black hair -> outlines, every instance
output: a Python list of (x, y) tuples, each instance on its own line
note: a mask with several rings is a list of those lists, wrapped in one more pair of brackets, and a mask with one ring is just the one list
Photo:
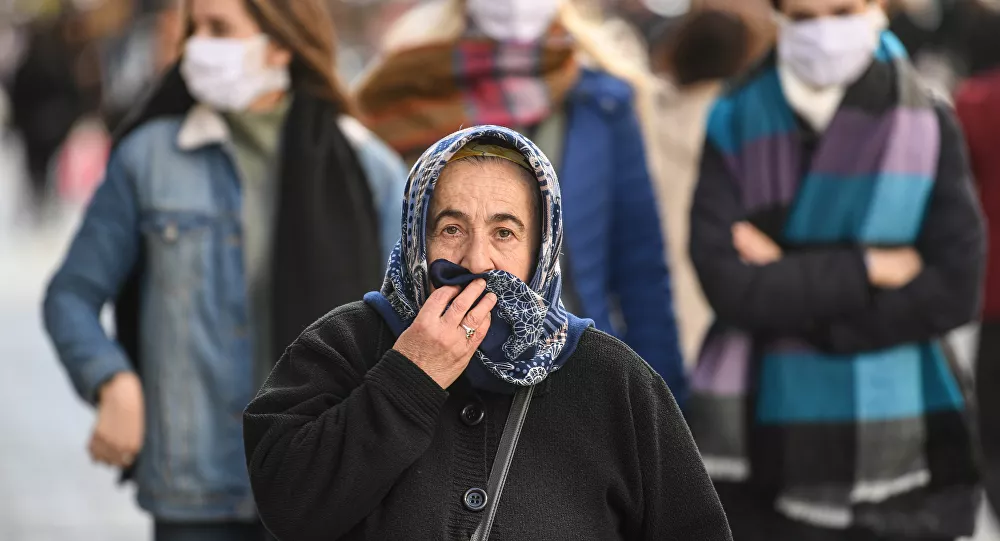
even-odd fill
[(971, 3), (964, 6), (958, 16), (957, 26), (956, 55), (963, 60), (970, 74), (975, 75), (1000, 68), (1000, 13), (979, 3)]
[(668, 45), (671, 59), (669, 63), (677, 85), (684, 86), (704, 81), (730, 78), (738, 73), (743, 67), (747, 59), (747, 51), (750, 44), (750, 30), (738, 15), (725, 11), (708, 9), (696, 11), (680, 24)]
[[(773, 7), (776, 11), (780, 11), (781, 7), (781, 0), (771, 0), (771, 3)], [(874, 0), (866, 0), (866, 3), (870, 3), (875, 1)]]

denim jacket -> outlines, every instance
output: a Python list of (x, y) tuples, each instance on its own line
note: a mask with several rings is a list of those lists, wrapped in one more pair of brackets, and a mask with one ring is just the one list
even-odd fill
[[(126, 137), (111, 155), (104, 182), (96, 192), (63, 263), (49, 285), (44, 307), (45, 324), (76, 391), (93, 404), (99, 387), (115, 374), (133, 369), (121, 346), (103, 330), (99, 316), (103, 306), (115, 300), (135, 263), (144, 241), (146, 262), (140, 316), (146, 420), (145, 444), (135, 466), (139, 505), (159, 519), (185, 521), (254, 519), (256, 513), (245, 465), (242, 434), (242, 412), (257, 390), (249, 335), (240, 218), (240, 184), (224, 119), (207, 108), (194, 106), (186, 116), (150, 121)], [(401, 200), (407, 172), (398, 156), (353, 118), (340, 117), (340, 127), (355, 148), (374, 197), (386, 260), (400, 232)]]

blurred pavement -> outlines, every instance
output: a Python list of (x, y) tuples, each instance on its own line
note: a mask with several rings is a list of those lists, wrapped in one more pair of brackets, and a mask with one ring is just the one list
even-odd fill
[(116, 486), (116, 472), (91, 464), (86, 448), (94, 417), (90, 408), (77, 398), (42, 329), (40, 306), (44, 285), (60, 258), (77, 219), (74, 213), (60, 222), (41, 229), (34, 228), (19, 203), (20, 173), (11, 146), (0, 143), (0, 374), (0, 482), (0, 541), (140, 541), (151, 538), (149, 521), (134, 503), (132, 488)]

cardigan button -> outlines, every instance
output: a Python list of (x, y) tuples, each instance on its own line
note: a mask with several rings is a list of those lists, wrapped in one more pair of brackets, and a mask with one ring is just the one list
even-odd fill
[(484, 409), (475, 404), (469, 404), (463, 408), (460, 415), (462, 422), (468, 426), (475, 426), (481, 423), (485, 415)]
[(465, 506), (469, 511), (478, 512), (483, 510), (486, 506), (488, 497), (486, 492), (480, 488), (472, 488), (466, 492), (463, 498), (463, 502)]

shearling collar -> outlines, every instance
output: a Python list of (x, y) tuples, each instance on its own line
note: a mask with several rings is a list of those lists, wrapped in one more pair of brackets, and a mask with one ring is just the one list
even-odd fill
[(190, 151), (210, 145), (228, 141), (230, 137), (230, 131), (222, 115), (209, 107), (201, 104), (195, 104), (187, 113), (177, 137), (177, 145), (181, 150)]
[[(176, 143), (182, 151), (192, 151), (209, 145), (227, 142), (230, 138), (230, 130), (223, 116), (211, 108), (202, 104), (196, 104), (190, 108), (184, 119), (178, 134)], [(373, 138), (373, 134), (359, 121), (353, 117), (343, 114), (338, 116), (337, 121), (340, 129), (344, 132), (348, 139), (356, 148), (368, 142)]]

